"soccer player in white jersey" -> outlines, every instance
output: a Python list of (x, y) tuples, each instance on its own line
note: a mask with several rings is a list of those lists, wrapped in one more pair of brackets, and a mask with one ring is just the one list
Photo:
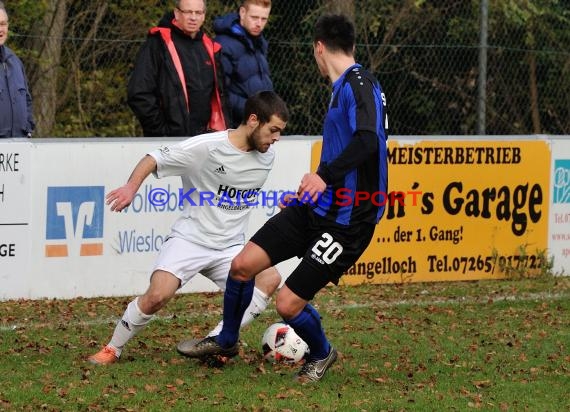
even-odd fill
[[(95, 364), (110, 364), (118, 360), (124, 347), (174, 295), (178, 289), (199, 273), (210, 279), (224, 291), (232, 258), (243, 248), (250, 210), (273, 165), (274, 153), (271, 145), (279, 140), (289, 116), (287, 106), (278, 95), (269, 91), (263, 91), (249, 98), (246, 103), (244, 119), (238, 128), (196, 136), (173, 145), (149, 153), (139, 161), (125, 185), (110, 192), (105, 199), (112, 211), (119, 212), (130, 204), (142, 183), (152, 173), (158, 178), (169, 176), (181, 176), (184, 193), (190, 193), (185, 201), (183, 212), (174, 224), (160, 251), (150, 278), (150, 286), (146, 292), (129, 303), (108, 344), (87, 360)], [(282, 281), (276, 269), (270, 268), (260, 275), (262, 281), (257, 283), (253, 299), (241, 326), (250, 323), (267, 305), (269, 298)]]

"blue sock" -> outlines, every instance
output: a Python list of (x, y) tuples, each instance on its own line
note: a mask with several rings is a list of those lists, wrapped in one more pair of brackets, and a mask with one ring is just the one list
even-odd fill
[(309, 346), (311, 359), (323, 359), (328, 356), (330, 349), (330, 345), (324, 333), (319, 314), (316, 309), (309, 304), (307, 304), (300, 314), (285, 322), (292, 326), (295, 331)]
[(223, 328), (217, 338), (217, 342), (223, 347), (227, 348), (232, 346), (239, 340), (239, 331), (242, 318), (252, 299), (255, 283), (254, 279), (244, 282), (235, 280), (228, 276), (226, 284), (226, 289), (224, 295), (223, 320), (224, 320)]

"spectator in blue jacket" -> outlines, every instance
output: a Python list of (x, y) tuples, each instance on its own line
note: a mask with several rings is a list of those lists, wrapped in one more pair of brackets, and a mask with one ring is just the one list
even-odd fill
[(19, 137), (31, 137), (31, 134), (35, 127), (32, 112), (32, 101), (27, 82), (24, 67), (20, 59), (5, 45), (8, 35), (8, 15), (4, 4), (0, 1), (0, 138)]
[(268, 21), (271, 8), (271, 0), (244, 0), (237, 13), (231, 13), (214, 19), (213, 27), (216, 34), (215, 40), (222, 45), (222, 56), (221, 61), (224, 71), (226, 96), (230, 111), (230, 124), (232, 128), (236, 128), (242, 122), (244, 106), (247, 98), (260, 91), (273, 90), (267, 58), (268, 44), (262, 33)]

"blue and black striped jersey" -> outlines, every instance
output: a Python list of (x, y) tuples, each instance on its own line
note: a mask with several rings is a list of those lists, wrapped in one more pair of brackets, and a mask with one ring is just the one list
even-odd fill
[[(324, 121), (322, 150), (318, 173), (328, 185), (314, 209), (316, 214), (343, 225), (348, 225), (365, 222), (376, 224), (382, 216), (387, 202), (387, 189), (388, 175), (386, 142), (388, 125), (385, 96), (377, 79), (358, 64), (347, 69), (333, 84), (333, 90), (328, 112)], [(367, 193), (372, 199), (365, 200)]]

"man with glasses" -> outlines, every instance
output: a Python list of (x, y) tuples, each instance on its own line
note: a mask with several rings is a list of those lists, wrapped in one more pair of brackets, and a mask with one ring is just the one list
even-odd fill
[(10, 48), (5, 45), (8, 35), (8, 15), (4, 4), (0, 1), (0, 138), (19, 137), (31, 137), (31, 134), (35, 127), (32, 112), (32, 101), (23, 64)]
[(166, 14), (157, 27), (151, 28), (146, 41), (138, 54), (134, 69), (128, 85), (128, 103), (141, 124), (144, 136), (193, 136), (207, 132), (225, 130), (227, 125), (227, 115), (222, 99), (223, 75), (219, 61), (221, 46), (209, 38), (201, 29), (205, 19), (206, 7), (204, 0), (176, 0), (174, 11)]

